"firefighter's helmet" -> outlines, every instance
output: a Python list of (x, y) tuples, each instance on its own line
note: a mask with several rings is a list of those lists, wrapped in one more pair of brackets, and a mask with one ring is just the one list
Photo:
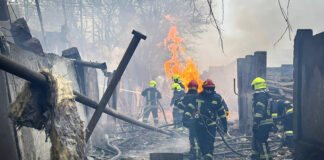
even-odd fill
[(173, 80), (175, 81), (179, 81), (180, 79), (180, 75), (176, 74), (175, 73), (172, 77)]
[(255, 90), (266, 89), (267, 88), (266, 83), (266, 82), (263, 78), (259, 77), (258, 77), (254, 79), (251, 84), (252, 89)]
[(193, 80), (189, 82), (188, 87), (189, 89), (193, 89), (197, 90), (198, 89), (198, 85), (197, 81)]
[(204, 88), (215, 88), (215, 85), (211, 79), (207, 79), (206, 82), (205, 80), (202, 86)]
[(156, 87), (157, 83), (153, 80), (150, 81), (150, 86), (152, 87)]

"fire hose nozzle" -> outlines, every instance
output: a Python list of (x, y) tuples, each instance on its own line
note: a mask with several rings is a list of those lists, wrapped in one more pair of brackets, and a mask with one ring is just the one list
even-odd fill
[(146, 40), (147, 37), (143, 34), (135, 30), (133, 30), (132, 33), (134, 36), (144, 40)]

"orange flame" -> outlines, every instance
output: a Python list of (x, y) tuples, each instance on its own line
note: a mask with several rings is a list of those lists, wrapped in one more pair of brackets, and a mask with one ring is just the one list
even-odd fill
[(168, 14), (164, 16), (171, 24), (175, 24), (178, 20), (178, 19), (171, 16), (171, 15)]
[(171, 77), (175, 74), (181, 75), (180, 76), (187, 91), (187, 86), (191, 80), (195, 80), (198, 82), (199, 86), (198, 91), (201, 92), (202, 90), (202, 86), (203, 82), (199, 77), (199, 71), (196, 67), (196, 66), (195, 62), (190, 59), (192, 58), (186, 58), (186, 61), (185, 66), (182, 60), (180, 58), (184, 59), (183, 57), (179, 57), (179, 53), (183, 56), (185, 56), (185, 49), (182, 44), (183, 43), (183, 39), (177, 35), (179, 34), (176, 27), (175, 26), (171, 26), (168, 36), (164, 41), (164, 45), (172, 54), (172, 56), (170, 60), (166, 61), (164, 65), (166, 76), (171, 79)]

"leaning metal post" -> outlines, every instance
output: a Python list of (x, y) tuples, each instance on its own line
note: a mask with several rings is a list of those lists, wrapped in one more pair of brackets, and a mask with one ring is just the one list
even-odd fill
[(99, 105), (88, 124), (86, 131), (86, 141), (88, 141), (91, 135), (105, 108), (117, 85), (120, 80), (122, 75), (126, 68), (133, 54), (141, 39), (146, 39), (146, 36), (134, 30), (133, 30), (132, 34), (134, 35), (124, 55), (111, 80), (106, 90), (99, 103)]

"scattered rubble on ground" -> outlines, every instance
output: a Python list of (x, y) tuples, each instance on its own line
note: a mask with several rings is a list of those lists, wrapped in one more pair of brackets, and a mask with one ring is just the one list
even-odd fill
[[(144, 129), (130, 126), (122, 129), (125, 131), (117, 131), (113, 134), (109, 134), (110, 138), (103, 136), (102, 144), (98, 146), (93, 146), (91, 150), (88, 154), (88, 159), (100, 160), (109, 158), (108, 159), (112, 158), (118, 154), (118, 152), (108, 144), (108, 142), (112, 145), (120, 149), (121, 153), (121, 159), (128, 160), (149, 160), (149, 153), (184, 153), (184, 160), (190, 159), (191, 155), (188, 153), (189, 149), (189, 145), (188, 134), (187, 130), (180, 134), (177, 134), (177, 136), (172, 137), (154, 132), (148, 131)], [(240, 135), (238, 131), (231, 126), (229, 133), (232, 134), (225, 137), (228, 144), (235, 150), (245, 155), (249, 155), (246, 157), (242, 157), (234, 153), (226, 146), (218, 135), (216, 136), (214, 155), (215, 159), (235, 160), (248, 159), (251, 152), (251, 143), (252, 137), (248, 136)], [(273, 154), (275, 160), (284, 159), (292, 159), (292, 153), (286, 148), (282, 148), (281, 145), (280, 134), (272, 134), (269, 139), (269, 145)], [(172, 127), (167, 128), (172, 130)]]

